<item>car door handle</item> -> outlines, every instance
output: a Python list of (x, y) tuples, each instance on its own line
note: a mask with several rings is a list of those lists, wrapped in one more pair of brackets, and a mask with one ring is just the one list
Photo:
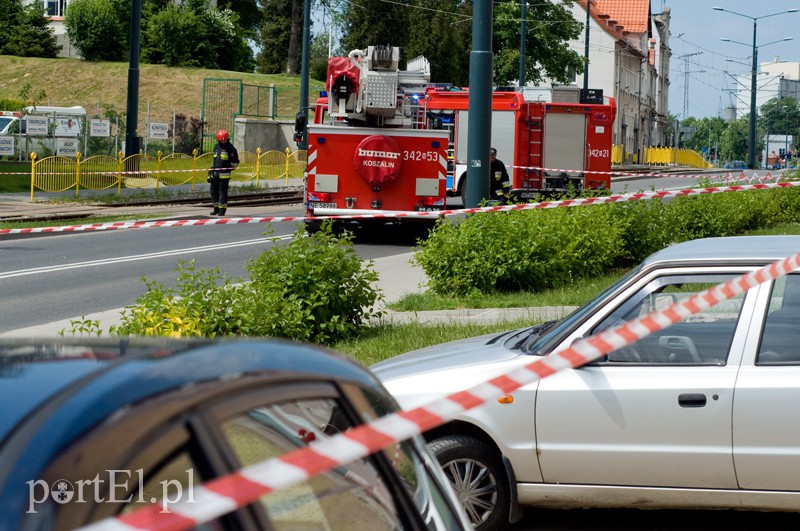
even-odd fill
[(706, 405), (707, 400), (705, 395), (700, 393), (685, 393), (679, 395), (678, 400), (681, 407), (691, 408), (702, 407)]

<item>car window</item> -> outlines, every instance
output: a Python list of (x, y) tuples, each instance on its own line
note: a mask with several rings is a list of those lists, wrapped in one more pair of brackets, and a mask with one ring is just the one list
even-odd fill
[[(183, 450), (167, 460), (147, 477), (137, 476), (140, 488), (130, 495), (130, 502), (125, 505), (122, 511), (123, 514), (145, 507), (153, 503), (159, 503), (163, 511), (168, 512), (171, 505), (181, 501), (192, 502), (194, 487), (200, 483), (200, 476), (187, 450)], [(195, 526), (194, 530), (205, 531), (212, 531), (225, 529), (219, 519)]]
[(762, 332), (762, 338), (756, 363), (760, 365), (793, 364), (800, 364), (800, 275), (794, 274), (777, 279), (773, 284), (766, 317)]
[[(744, 299), (744, 293), (710, 308), (690, 316), (682, 321), (611, 353), (604, 359), (604, 363), (639, 364), (725, 365)], [(593, 330), (593, 334), (645, 315), (656, 310), (664, 310), (673, 303), (683, 301), (696, 294), (734, 277), (734, 275), (675, 275), (655, 279), (629, 298), (607, 317)]]
[[(382, 476), (368, 458), (342, 466), (261, 498), (260, 502), (276, 529), (346, 529), (354, 531), (391, 530), (403, 528), (402, 520), (391, 491), (386, 485)], [(228, 419), (222, 423), (223, 433), (243, 467), (282, 455), (316, 440), (326, 439), (350, 427), (336, 402), (331, 399), (295, 400), (252, 409)]]

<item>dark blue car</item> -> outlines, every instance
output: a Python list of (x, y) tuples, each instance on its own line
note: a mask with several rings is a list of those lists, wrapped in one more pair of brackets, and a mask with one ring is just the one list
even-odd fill
[[(239, 340), (234, 342), (114, 340), (41, 342), (4, 340), (0, 348), (0, 529), (71, 529), (157, 502), (166, 513), (177, 500), (192, 503), (193, 488), (208, 480), (295, 449), (398, 409), (395, 403), (369, 371), (343, 357), (311, 346), (272, 340)], [(467, 529), (469, 525), (441, 471), (415, 438), (263, 498), (198, 528), (203, 529), (339, 529), (371, 531), (377, 529)]]

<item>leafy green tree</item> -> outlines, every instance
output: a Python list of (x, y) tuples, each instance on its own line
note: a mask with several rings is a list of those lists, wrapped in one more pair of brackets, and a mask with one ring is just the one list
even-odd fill
[(256, 0), (218, 0), (217, 5), (218, 9), (223, 10), (227, 9), (237, 14), (238, 19), (245, 34), (250, 38), (254, 37), (260, 23), (261, 15), (259, 11), (259, 2)]
[(411, 8), (407, 9), (409, 15), (408, 38), (405, 44), (404, 54), (406, 60), (422, 55), (429, 59), (431, 70), (431, 82), (450, 83), (459, 86), (468, 85), (470, 43), (472, 26), (471, 3), (460, 0), (442, 0), (434, 4), (424, 0), (414, 0)]
[(770, 134), (787, 134), (796, 136), (800, 125), (800, 104), (794, 97), (787, 97), (783, 98), (772, 98), (760, 107), (759, 127)]
[[(266, 74), (286, 73), (288, 61), (288, 52), (292, 29), (292, 12), (295, 2), (294, 0), (261, 0), (261, 22), (258, 28), (256, 41), (260, 49), (256, 56), (257, 71)], [(293, 58), (294, 63), (299, 64), (301, 50), (297, 49)]]
[[(559, 83), (569, 83), (573, 81), (575, 72), (583, 72), (584, 62), (582, 55), (568, 47), (568, 42), (579, 37), (583, 29), (583, 24), (573, 18), (572, 13), (568, 7), (572, 0), (565, 2), (537, 2), (528, 4), (526, 19), (526, 81), (537, 84), (547, 78)], [(520, 2), (515, 0), (496, 2), (494, 10), (493, 39), (495, 85), (507, 85), (517, 80), (519, 76), (519, 49), (521, 22)]]
[(699, 153), (718, 144), (728, 126), (728, 122), (718, 117), (698, 119), (690, 118), (684, 121), (682, 125), (693, 126), (695, 130), (691, 138), (682, 140), (682, 147), (693, 150)]
[(146, 21), (143, 39), (142, 56), (144, 60), (153, 63), (161, 63), (171, 66), (191, 66), (239, 71), (251, 71), (253, 67), (253, 55), (247, 43), (245, 33), (238, 23), (238, 15), (230, 10), (219, 10), (206, 6), (203, 2), (195, 0), (179, 5), (170, 4), (160, 10), (155, 11)]
[(65, 24), (69, 38), (80, 54), (83, 59), (92, 61), (107, 60), (120, 60), (124, 58), (127, 31), (120, 18), (119, 8), (121, 4), (112, 0), (72, 0), (66, 13)]
[[(342, 45), (347, 50), (379, 44), (388, 44), (404, 48), (404, 60), (422, 54), (430, 61), (433, 81), (466, 84), (468, 80), (469, 53), (471, 49), (472, 15), (472, 3), (462, 0), (440, 0), (434, 4), (425, 0), (405, 0), (389, 3), (378, 0), (364, 0), (357, 3), (349, 2), (344, 5), (344, 17)], [(567, 4), (575, 0), (565, 2), (547, 2), (529, 3), (527, 12), (526, 81), (537, 83), (547, 78), (563, 83), (572, 82), (576, 71), (582, 71), (584, 64), (582, 56), (568, 47), (568, 41), (579, 38), (583, 25), (573, 18)], [(520, 5), (518, 0), (502, 0), (494, 2), (493, 41), (495, 85), (504, 85), (516, 80), (519, 72)]]
[(4, 14), (0, 20), (0, 55), (11, 55), (25, 57), (56, 57), (59, 51), (56, 39), (41, 8), (41, 5), (35, 2), (23, 7), (21, 0), (0, 0), (0, 13)]
[(390, 3), (379, 0), (360, 0), (356, 2), (348, 2), (344, 4), (344, 22), (343, 35), (341, 41), (343, 50), (364, 49), (371, 45), (385, 45), (398, 46), (404, 48), (408, 45), (409, 23), (411, 8), (409, 8), (411, 0), (398, 0)]
[(735, 121), (729, 123), (728, 127), (723, 133), (720, 142), (720, 160), (747, 160), (749, 133), (749, 116), (745, 116)]

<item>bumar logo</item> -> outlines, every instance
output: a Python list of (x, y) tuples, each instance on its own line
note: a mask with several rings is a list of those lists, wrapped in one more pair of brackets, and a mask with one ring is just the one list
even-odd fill
[(90, 479), (73, 480), (61, 479), (49, 482), (39, 479), (26, 482), (29, 492), (28, 514), (36, 514), (39, 506), (51, 500), (58, 504), (81, 503), (150, 504), (160, 503), (162, 513), (170, 513), (169, 507), (179, 502), (193, 503), (194, 469), (186, 469), (184, 478), (165, 479), (160, 481), (146, 481), (143, 469), (131, 470), (107, 470)]

